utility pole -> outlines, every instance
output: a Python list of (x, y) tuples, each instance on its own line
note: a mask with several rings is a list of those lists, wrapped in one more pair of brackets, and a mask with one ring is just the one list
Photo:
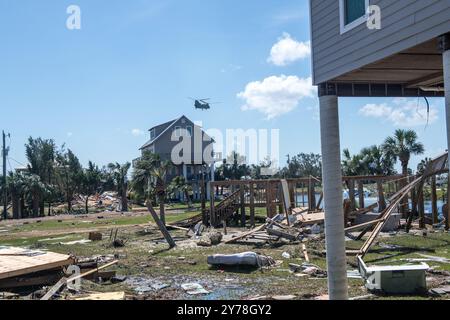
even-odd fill
[(7, 218), (7, 193), (6, 174), (6, 159), (7, 155), (6, 144), (6, 135), (4, 131), (2, 133), (2, 138), (3, 144), (2, 148), (3, 164), (3, 185), (4, 189), (3, 194), (3, 199), (4, 203), (3, 214), (5, 221)]

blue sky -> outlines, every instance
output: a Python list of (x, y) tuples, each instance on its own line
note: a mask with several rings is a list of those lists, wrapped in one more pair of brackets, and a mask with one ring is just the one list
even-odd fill
[[(320, 141), (317, 102), (314, 89), (307, 83), (311, 73), (311, 62), (306, 50), (310, 36), (307, 1), (281, 0), (135, 0), (131, 1), (113, 0), (44, 0), (1, 0), (0, 5), (0, 36), (2, 47), (0, 51), (0, 103), (3, 116), (1, 128), (11, 133), (11, 166), (25, 162), (24, 145), (28, 136), (54, 138), (59, 145), (66, 143), (85, 163), (90, 159), (101, 165), (114, 161), (126, 162), (140, 155), (138, 149), (148, 139), (147, 130), (154, 125), (174, 119), (184, 114), (195, 121), (202, 121), (205, 128), (280, 129), (280, 156), (302, 152), (320, 152)], [(340, 99), (341, 145), (355, 152), (368, 145), (379, 144), (398, 127), (415, 129), (426, 147), (428, 156), (435, 156), (446, 149), (443, 99), (431, 99), (432, 111), (428, 128), (423, 118), (425, 105), (424, 100), (360, 99)], [(67, 7), (73, 3), (81, 8), (81, 30), (66, 29)], [(221, 102), (207, 112), (195, 110), (187, 97), (211, 98)]]

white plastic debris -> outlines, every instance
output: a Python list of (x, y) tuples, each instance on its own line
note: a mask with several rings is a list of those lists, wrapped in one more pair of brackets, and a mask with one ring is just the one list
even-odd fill
[(185, 284), (182, 284), (181, 287), (187, 294), (192, 295), (198, 295), (209, 294), (210, 292), (205, 289), (204, 288), (203, 286), (197, 283), (189, 283)]
[(285, 252), (283, 252), (282, 257), (285, 259), (291, 259), (291, 255), (289, 253)]

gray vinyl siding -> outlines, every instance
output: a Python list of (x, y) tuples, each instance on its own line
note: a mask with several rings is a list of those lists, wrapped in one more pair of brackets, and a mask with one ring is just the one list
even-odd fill
[[(173, 149), (179, 142), (171, 140), (172, 134), (176, 127), (180, 127), (184, 129), (189, 126), (194, 130), (194, 123), (185, 117), (182, 117), (166, 131), (163, 130), (162, 136), (161, 136), (153, 143), (155, 147), (155, 153), (160, 155), (161, 159), (166, 160), (171, 160), (171, 153)], [(202, 153), (206, 148), (207, 146), (214, 142), (202, 141)], [(192, 153), (191, 160), (194, 161), (194, 139), (192, 139), (191, 147)]]
[(370, 0), (370, 4), (380, 6), (382, 15), (381, 20), (382, 30), (370, 30), (363, 24), (341, 35), (340, 28), (339, 0), (310, 0), (313, 75), (315, 84), (319, 84), (333, 79), (337, 77), (427, 41), (450, 31), (450, 0)]

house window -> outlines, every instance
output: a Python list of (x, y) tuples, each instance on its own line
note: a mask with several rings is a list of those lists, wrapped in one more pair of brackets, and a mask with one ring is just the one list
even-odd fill
[(346, 32), (366, 22), (367, 20), (367, 9), (370, 5), (369, 0), (339, 0), (340, 12), (340, 20), (341, 34)]
[(186, 128), (188, 136), (188, 137), (192, 137), (192, 126), (187, 126)]
[(150, 132), (150, 139), (152, 140), (156, 138), (156, 134), (155, 129), (151, 129)]
[(181, 137), (181, 128), (180, 126), (176, 126), (174, 129), (175, 133), (175, 137)]

